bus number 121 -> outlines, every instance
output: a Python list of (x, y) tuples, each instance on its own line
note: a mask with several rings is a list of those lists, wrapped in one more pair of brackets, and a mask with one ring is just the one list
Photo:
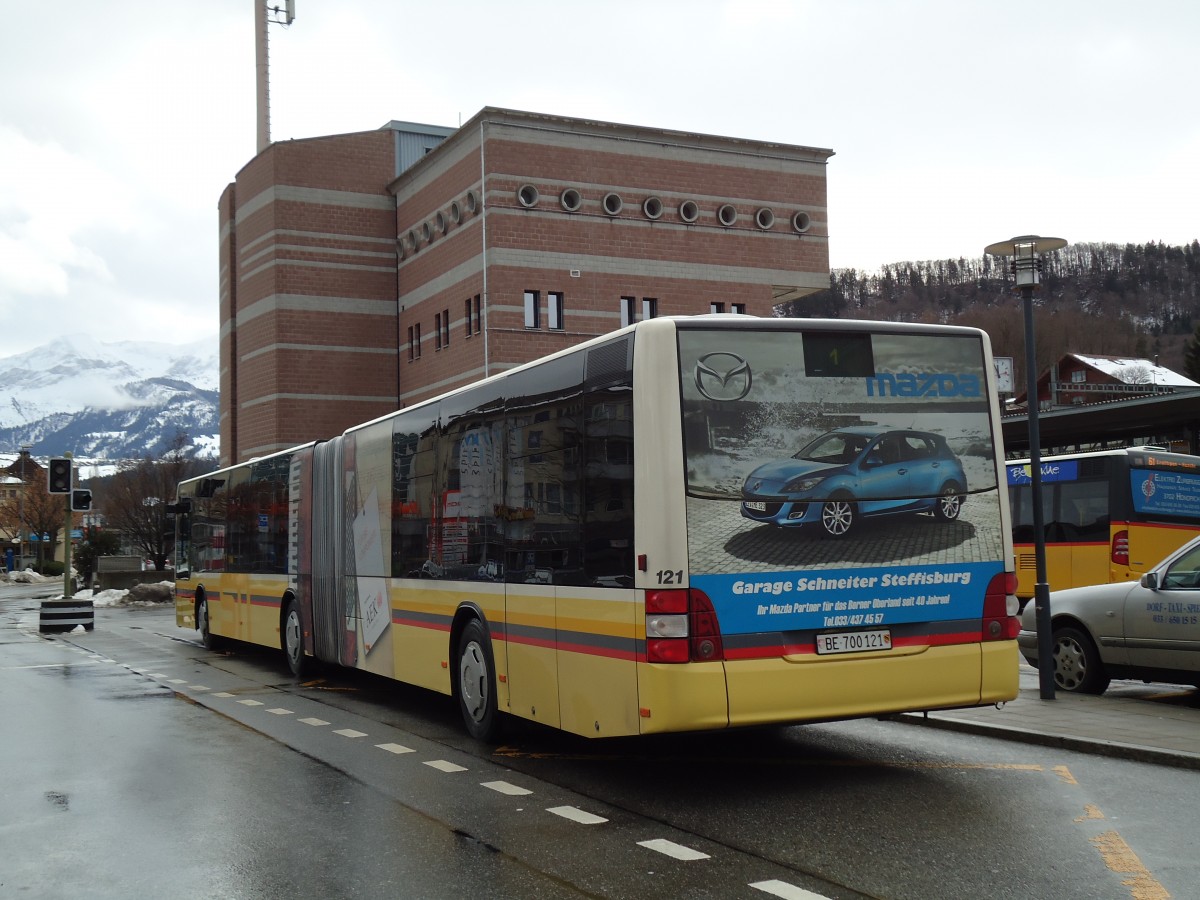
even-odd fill
[(658, 584), (682, 584), (683, 580), (683, 570), (659, 570), (657, 574)]

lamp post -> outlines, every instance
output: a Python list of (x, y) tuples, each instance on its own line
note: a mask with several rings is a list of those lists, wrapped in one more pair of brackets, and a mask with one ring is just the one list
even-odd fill
[(1023, 296), (1026, 360), (1028, 427), (1030, 453), (1036, 574), (1035, 595), (1035, 609), (1037, 629), (1039, 682), (1041, 700), (1055, 699), (1054, 667), (1049, 589), (1047, 578), (1045, 544), (1036, 359), (1032, 296), (1040, 285), (1042, 264), (1038, 254), (1061, 249), (1067, 242), (1061, 238), (1026, 235), (991, 244), (985, 248), (985, 253), (997, 256), (1011, 256), (1016, 288)]

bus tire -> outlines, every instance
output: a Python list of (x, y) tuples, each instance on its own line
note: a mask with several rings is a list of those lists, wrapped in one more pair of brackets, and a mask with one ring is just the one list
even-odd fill
[(311, 661), (304, 651), (304, 646), (302, 622), (298, 603), (294, 600), (289, 600), (282, 620), (281, 635), (281, 644), (291, 675), (298, 679), (304, 677), (311, 669)]
[(489, 638), (481, 622), (473, 618), (464, 628), (458, 640), (455, 691), (464, 723), (469, 734), (478, 741), (493, 742), (499, 734), (500, 720), (496, 698), (494, 660)]
[(212, 633), (207, 600), (206, 596), (201, 595), (197, 601), (195, 614), (197, 631), (198, 629), (203, 646), (209, 650), (218, 650), (221, 646), (221, 639)]
[(1111, 681), (1105, 670), (1094, 643), (1088, 635), (1079, 629), (1068, 625), (1053, 629), (1052, 638), (1055, 682), (1058, 687), (1069, 692), (1100, 695), (1104, 693)]
[(854, 527), (856, 515), (856, 508), (850, 496), (838, 496), (824, 502), (821, 507), (820, 518), (821, 528), (827, 536), (835, 538), (845, 537)]
[(934, 514), (938, 520), (946, 522), (957, 520), (960, 514), (963, 500), (960, 486), (954, 482), (948, 482), (941, 488), (934, 507)]

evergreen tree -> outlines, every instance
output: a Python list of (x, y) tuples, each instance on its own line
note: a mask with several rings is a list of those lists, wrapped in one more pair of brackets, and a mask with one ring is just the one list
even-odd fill
[(1186, 344), (1184, 350), (1184, 374), (1194, 381), (1200, 382), (1200, 325), (1197, 326), (1190, 340)]

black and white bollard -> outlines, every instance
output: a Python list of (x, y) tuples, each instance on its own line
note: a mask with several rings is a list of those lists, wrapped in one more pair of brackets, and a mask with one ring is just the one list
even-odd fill
[(68, 632), (81, 625), (88, 631), (94, 630), (94, 608), (92, 600), (61, 599), (63, 600), (45, 600), (41, 602), (39, 629), (40, 633), (59, 633)]

